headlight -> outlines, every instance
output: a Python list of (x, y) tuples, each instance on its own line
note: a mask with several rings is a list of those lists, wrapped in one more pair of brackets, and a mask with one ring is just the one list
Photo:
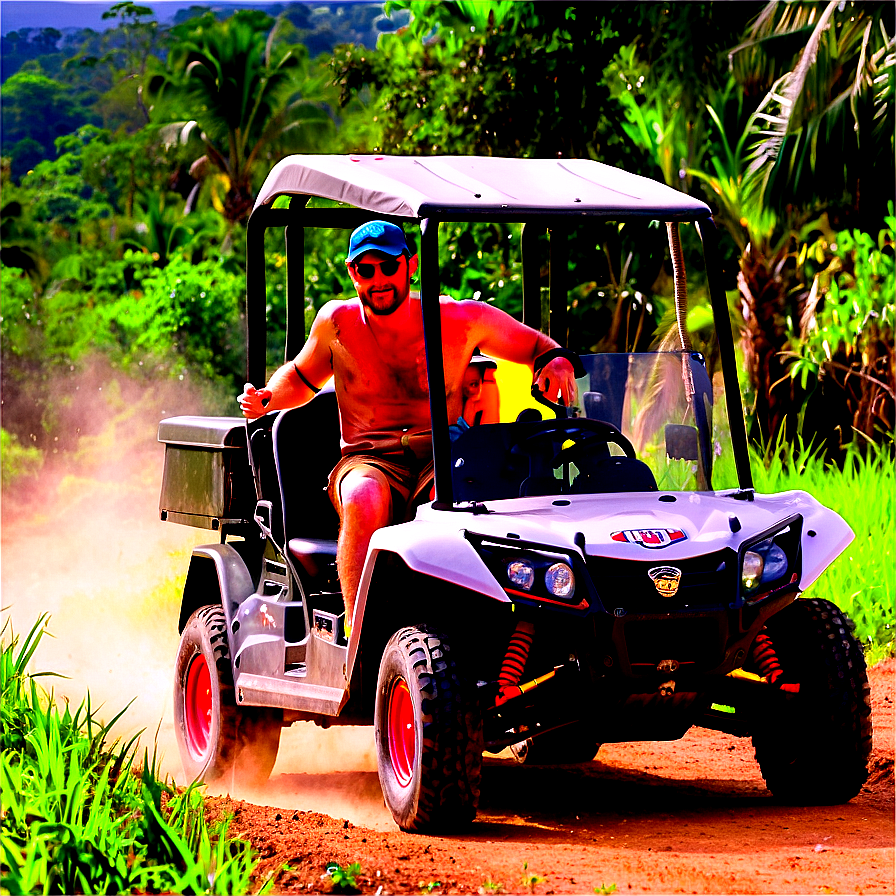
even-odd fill
[(573, 596), (575, 589), (575, 578), (572, 569), (566, 564), (561, 562), (554, 564), (548, 568), (545, 574), (545, 583), (548, 591), (555, 596), (567, 598)]
[(526, 591), (531, 591), (535, 577), (535, 571), (534, 567), (528, 560), (522, 559), (518, 559), (512, 561), (507, 564), (507, 575), (509, 582), (513, 585)]
[(764, 565), (764, 560), (761, 554), (751, 550), (745, 553), (742, 570), (742, 582), (745, 592), (749, 593), (755, 590), (760, 583)]
[(564, 551), (553, 546), (526, 542), (518, 538), (489, 537), (467, 532), (464, 537), (473, 545), (498, 584), (512, 600), (523, 600), (558, 605), (578, 610), (587, 609), (591, 587), (587, 571), (575, 552)]
[(741, 578), (744, 593), (749, 596), (757, 592), (763, 584), (772, 583), (783, 577), (788, 570), (788, 559), (783, 549), (771, 538), (752, 546), (744, 555)]

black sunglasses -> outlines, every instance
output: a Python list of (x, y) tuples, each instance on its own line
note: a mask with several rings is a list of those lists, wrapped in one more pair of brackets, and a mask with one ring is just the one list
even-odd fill
[(357, 263), (353, 264), (353, 268), (358, 276), (363, 279), (372, 279), (378, 267), (384, 276), (391, 277), (398, 271), (400, 264), (399, 258), (392, 258), (383, 261), (379, 264), (367, 263)]

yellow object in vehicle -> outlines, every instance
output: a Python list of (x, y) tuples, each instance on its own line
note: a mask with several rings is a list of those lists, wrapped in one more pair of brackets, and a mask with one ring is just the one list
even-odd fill
[(500, 423), (514, 422), (521, 411), (528, 408), (534, 408), (545, 414), (546, 409), (533, 400), (531, 395), (532, 375), (531, 369), (527, 365), (514, 363), (502, 360), (494, 373), (495, 380), (500, 394)]

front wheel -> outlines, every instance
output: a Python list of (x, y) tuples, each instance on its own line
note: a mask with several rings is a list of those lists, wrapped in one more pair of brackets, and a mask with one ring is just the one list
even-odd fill
[(240, 707), (236, 705), (225, 617), (221, 606), (204, 606), (193, 613), (183, 631), (175, 665), (174, 709), (175, 729), (185, 774), (190, 781), (237, 783), (256, 787), (267, 780), (276, 760), (282, 724), (282, 711), (261, 707)]
[(755, 753), (768, 788), (780, 800), (800, 805), (844, 803), (856, 796), (867, 777), (867, 762), (871, 748), (871, 715), (870, 692), (862, 646), (853, 635), (853, 623), (833, 602), (817, 599), (799, 599), (768, 621), (767, 633), (782, 669), (782, 680), (799, 683), (799, 691), (784, 712), (762, 718), (753, 734)]
[(386, 645), (380, 667), (375, 712), (376, 745), (379, 775), (386, 804), (401, 830), (414, 832), (449, 829), (469, 822), (475, 817), (479, 796), (482, 761), (482, 729), (475, 700), (466, 691), (445, 637), (415, 627), (400, 629)]

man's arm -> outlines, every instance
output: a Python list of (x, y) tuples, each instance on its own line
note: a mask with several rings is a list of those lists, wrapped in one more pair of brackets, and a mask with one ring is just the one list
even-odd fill
[[(477, 328), (479, 332), (478, 347), (486, 354), (517, 363), (526, 364), (531, 368), (540, 355), (559, 347), (558, 343), (542, 333), (519, 322), (501, 310), (481, 302), (464, 303), (471, 305), (477, 317)], [(555, 357), (542, 367), (533, 380), (551, 401), (555, 401), (560, 394), (567, 406), (576, 404), (578, 399), (576, 383), (572, 364), (565, 357)]]
[(332, 363), (330, 345), (334, 329), (332, 317), (334, 303), (329, 303), (320, 310), (313, 323), (308, 339), (296, 358), (280, 367), (271, 377), (265, 389), (257, 389), (250, 383), (245, 384), (243, 393), (237, 398), (243, 413), (248, 419), (255, 419), (270, 411), (301, 406), (309, 401), (332, 375)]

